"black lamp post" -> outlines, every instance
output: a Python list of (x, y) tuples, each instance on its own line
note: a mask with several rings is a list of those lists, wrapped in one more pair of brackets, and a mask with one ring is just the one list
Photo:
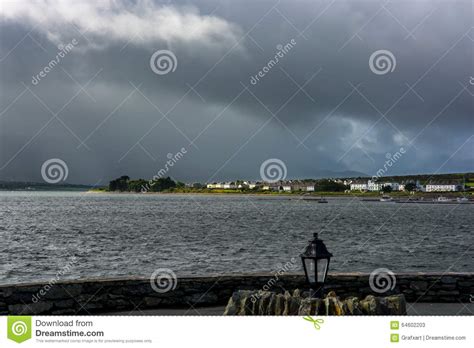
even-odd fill
[(322, 240), (318, 238), (318, 232), (313, 234), (314, 239), (309, 242), (301, 256), (306, 279), (309, 284), (311, 291), (309, 296), (321, 298), (323, 294), (323, 289), (326, 279), (328, 271), (330, 259), (333, 255), (328, 251)]

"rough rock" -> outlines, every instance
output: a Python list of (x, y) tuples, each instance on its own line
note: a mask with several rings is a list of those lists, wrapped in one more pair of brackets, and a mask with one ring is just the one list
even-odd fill
[(225, 310), (224, 315), (338, 315), (406, 315), (406, 301), (404, 295), (393, 295), (386, 297), (376, 297), (370, 294), (360, 301), (357, 297), (351, 297), (341, 300), (332, 290), (324, 299), (305, 297), (301, 297), (301, 291), (291, 293), (287, 291), (283, 294), (266, 291), (246, 291), (236, 291), (230, 298)]

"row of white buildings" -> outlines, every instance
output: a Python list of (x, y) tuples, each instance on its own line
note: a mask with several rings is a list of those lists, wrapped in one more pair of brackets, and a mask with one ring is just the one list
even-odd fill
[(275, 183), (257, 182), (244, 181), (242, 182), (225, 182), (209, 183), (205, 186), (209, 189), (255, 189), (257, 188), (264, 191), (283, 191), (287, 192), (296, 191), (302, 191), (311, 192), (315, 191), (316, 184), (314, 183), (303, 182), (295, 180), (296, 181), (280, 181)]
[(401, 183), (393, 182), (381, 182), (373, 180), (359, 180), (353, 181), (350, 185), (350, 191), (382, 191), (384, 187), (388, 186), (391, 187), (392, 191), (405, 191), (405, 186), (409, 183), (415, 184), (416, 190), (424, 192), (452, 192), (461, 191), (464, 189), (464, 185), (460, 182), (454, 181), (433, 181), (429, 182), (425, 185), (421, 185), (418, 181), (410, 181)]
[(353, 191), (382, 191), (383, 187), (387, 186), (391, 187), (392, 191), (404, 191), (405, 189), (405, 184), (401, 184), (396, 182), (378, 182), (373, 180), (369, 180), (365, 181), (361, 180), (363, 181), (355, 181), (350, 184), (350, 190)]
[[(465, 185), (460, 181), (429, 181), (426, 185), (422, 185), (419, 181), (409, 180), (401, 182), (389, 181), (365, 180), (363, 179), (351, 180), (331, 179), (331, 181), (350, 187), (350, 191), (373, 191), (378, 192), (382, 191), (384, 187), (390, 187), (392, 191), (405, 191), (408, 184), (416, 185), (414, 190), (424, 192), (449, 192), (462, 191)], [(205, 184), (208, 189), (257, 189), (265, 191), (273, 191), (294, 192), (298, 191), (307, 192), (314, 192), (319, 184), (315, 181), (286, 180), (274, 183), (246, 181), (228, 182), (217, 182)]]
[(240, 189), (244, 188), (253, 189), (259, 184), (245, 181), (241, 183), (231, 182), (225, 182), (209, 183), (205, 186), (209, 189)]

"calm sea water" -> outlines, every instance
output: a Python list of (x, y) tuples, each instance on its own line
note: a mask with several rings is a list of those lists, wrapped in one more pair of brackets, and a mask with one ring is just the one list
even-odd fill
[(395, 271), (474, 271), (474, 265), (473, 235), (474, 227), (474, 205), (427, 205), (363, 202), (356, 198), (335, 198), (324, 204), (301, 200), (297, 198), (235, 195), (131, 195), (52, 192), (0, 192), (0, 283), (16, 283), (52, 279), (58, 274), (63, 279), (104, 276), (149, 276), (156, 268), (170, 268), (179, 275), (199, 275), (238, 272), (275, 271), (284, 268), (293, 271), (300, 271), (299, 255), (313, 232), (318, 232), (334, 255), (329, 269), (333, 271), (371, 271), (382, 266)]

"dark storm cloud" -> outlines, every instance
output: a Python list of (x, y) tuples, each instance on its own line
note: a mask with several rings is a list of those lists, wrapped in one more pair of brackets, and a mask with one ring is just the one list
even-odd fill
[[(386, 155), (404, 147), (408, 151), (392, 170), (393, 174), (473, 170), (473, 86), (468, 83), (474, 74), (472, 50), (472, 10), (470, 1), (445, 2), (407, 1), (394, 3), (337, 1), (333, 2), (262, 2), (242, 1), (163, 4), (159, 2), (139, 1), (119, 3), (103, 2), (100, 8), (92, 2), (82, 9), (83, 14), (63, 6), (38, 8), (46, 15), (38, 16), (32, 8), (6, 4), (0, 17), (1, 32), (0, 55), (2, 112), (0, 122), (2, 179), (41, 180), (40, 165), (49, 158), (61, 158), (69, 164), (69, 182), (93, 183), (126, 173), (134, 177), (151, 177), (164, 165), (168, 155), (184, 147), (189, 150), (169, 174), (183, 180), (212, 180), (238, 178), (258, 178), (260, 164), (268, 158), (280, 158), (287, 164), (289, 177), (313, 177), (333, 171), (355, 170), (373, 174), (382, 166)], [(150, 56), (158, 49), (169, 49), (178, 57), (176, 71), (164, 75), (153, 74), (149, 64)], [(389, 50), (396, 59), (395, 71), (377, 76), (369, 69), (369, 58), (376, 50)], [(58, 52), (58, 44), (66, 45), (74, 39), (79, 43), (36, 86), (31, 81)], [(268, 64), (281, 46), (294, 42), (277, 64)], [(257, 83), (250, 77), (269, 69)], [(58, 119), (51, 117), (59, 110)]]

